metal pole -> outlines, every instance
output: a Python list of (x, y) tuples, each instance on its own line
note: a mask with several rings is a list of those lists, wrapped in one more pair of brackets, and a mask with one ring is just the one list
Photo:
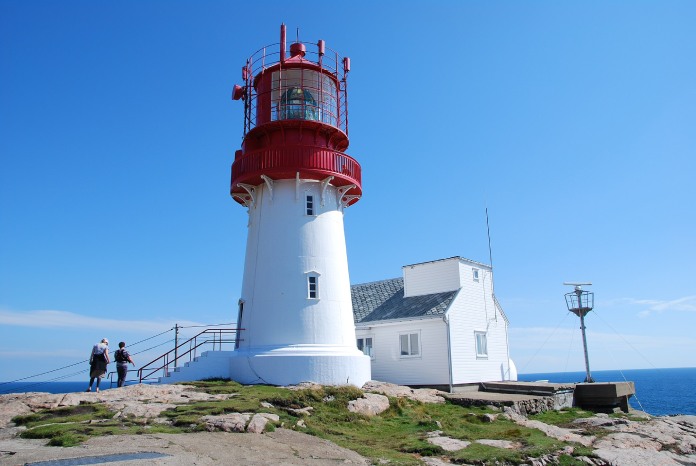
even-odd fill
[(580, 317), (582, 337), (583, 343), (585, 362), (586, 370), (586, 376), (585, 383), (594, 383), (594, 380), (592, 379), (589, 365), (589, 361), (587, 348), (584, 318), (586, 312), (583, 308), (581, 298), (582, 291), (578, 290), (576, 293), (578, 297), (578, 304)]
[[(175, 326), (175, 338), (174, 359), (174, 366), (176, 369), (178, 362), (178, 336), (179, 330), (178, 323), (176, 323)], [(584, 337), (584, 332), (583, 335)]]

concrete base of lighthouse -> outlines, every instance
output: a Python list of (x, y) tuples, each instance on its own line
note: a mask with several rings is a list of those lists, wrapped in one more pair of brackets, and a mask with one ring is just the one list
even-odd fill
[(355, 348), (329, 345), (294, 345), (283, 347), (255, 348), (251, 350), (221, 351), (211, 351), (203, 353), (200, 357), (162, 378), (160, 382), (171, 383), (200, 380), (212, 378), (228, 378), (243, 384), (265, 384), (282, 386), (293, 385), (303, 382), (312, 382), (324, 385), (353, 385), (359, 387), (371, 379), (370, 358)]
[(285, 347), (269, 348), (257, 348), (235, 351), (230, 361), (230, 378), (244, 384), (294, 385), (303, 382), (312, 382), (324, 385), (343, 385), (348, 384), (360, 387), (371, 378), (370, 358), (355, 348), (325, 345), (294, 345)]

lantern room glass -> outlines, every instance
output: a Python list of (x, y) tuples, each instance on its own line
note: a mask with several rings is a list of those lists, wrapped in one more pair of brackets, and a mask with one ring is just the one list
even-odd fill
[(295, 119), (320, 121), (337, 127), (338, 120), (336, 83), (328, 76), (315, 70), (301, 69), (286, 69), (273, 72), (272, 81), (272, 120), (284, 120)]

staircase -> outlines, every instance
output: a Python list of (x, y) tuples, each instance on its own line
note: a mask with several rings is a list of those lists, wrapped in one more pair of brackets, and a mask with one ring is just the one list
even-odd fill
[(139, 383), (150, 382), (171, 383), (220, 377), (229, 379), (229, 362), (229, 357), (239, 340), (238, 335), (242, 329), (236, 328), (226, 328), (224, 329), (207, 329), (144, 365), (138, 371)]
[(230, 361), (233, 351), (219, 351), (206, 351), (183, 365), (177, 367), (172, 371), (159, 378), (159, 383), (172, 383), (217, 378), (230, 378)]

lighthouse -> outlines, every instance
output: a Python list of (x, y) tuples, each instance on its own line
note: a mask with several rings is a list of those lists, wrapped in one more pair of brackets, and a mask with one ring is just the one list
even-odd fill
[(230, 377), (240, 382), (285, 385), (307, 382), (361, 386), (371, 378), (370, 358), (357, 349), (353, 316), (344, 228), (344, 211), (359, 200), (362, 193), (360, 164), (345, 152), (349, 145), (348, 124), (347, 78), (351, 60), (328, 48), (322, 39), (314, 43), (294, 42), (287, 48), (285, 26), (281, 25), (280, 43), (262, 48), (247, 59), (242, 69), (243, 84), (234, 86), (232, 98), (243, 102), (244, 120), (243, 141), (232, 162), (230, 195), (248, 211), (246, 252), (242, 288), (237, 311), (238, 339), (230, 360)]

